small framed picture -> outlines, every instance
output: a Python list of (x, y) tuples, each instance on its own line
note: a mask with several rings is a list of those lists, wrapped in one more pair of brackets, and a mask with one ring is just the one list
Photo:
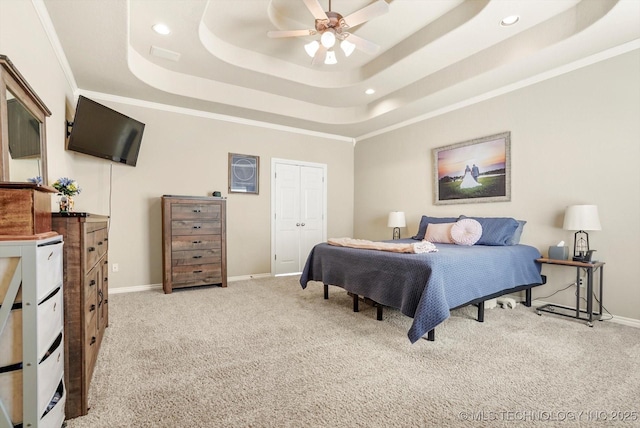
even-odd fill
[(511, 167), (510, 162), (510, 132), (502, 133), (433, 149), (434, 175), (434, 205), (510, 201), (511, 197), (510, 186)]
[(238, 193), (259, 194), (259, 156), (246, 155), (242, 154), (229, 153), (229, 193)]

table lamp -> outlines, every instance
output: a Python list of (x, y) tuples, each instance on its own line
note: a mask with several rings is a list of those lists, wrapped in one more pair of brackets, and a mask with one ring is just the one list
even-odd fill
[(596, 205), (574, 205), (567, 207), (565, 212), (563, 229), (576, 231), (574, 237), (574, 261), (590, 261), (590, 254), (596, 250), (591, 250), (589, 246), (589, 238), (587, 230), (601, 230), (601, 226), (598, 213), (598, 209)]
[(400, 228), (405, 227), (406, 225), (405, 216), (405, 212), (395, 211), (389, 214), (387, 226), (393, 228), (393, 239), (400, 239)]

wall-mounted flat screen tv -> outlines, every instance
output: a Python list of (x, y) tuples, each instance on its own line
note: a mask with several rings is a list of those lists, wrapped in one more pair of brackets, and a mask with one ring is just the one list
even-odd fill
[(66, 149), (132, 166), (136, 166), (145, 124), (85, 97), (80, 95), (78, 102)]

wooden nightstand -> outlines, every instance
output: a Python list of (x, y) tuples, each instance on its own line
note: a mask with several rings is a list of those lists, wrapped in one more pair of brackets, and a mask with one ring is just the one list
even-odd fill
[[(575, 308), (552, 304), (546, 304), (537, 308), (538, 315), (542, 315), (541, 311), (585, 321), (589, 327), (593, 327), (593, 321), (601, 319), (602, 314), (603, 286), (604, 262), (598, 262), (588, 263), (565, 260), (558, 260), (546, 258), (540, 258), (535, 261), (542, 263), (576, 268), (576, 284), (577, 288), (576, 295), (576, 303)], [(586, 294), (585, 298), (587, 303), (586, 311), (580, 308), (580, 288), (580, 270), (585, 269), (587, 275)], [(598, 310), (597, 314), (593, 312), (593, 282), (594, 272), (600, 269), (599, 281)]]

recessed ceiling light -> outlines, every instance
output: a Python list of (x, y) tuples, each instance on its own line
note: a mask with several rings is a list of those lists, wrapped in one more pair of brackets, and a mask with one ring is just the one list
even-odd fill
[(163, 35), (167, 35), (171, 33), (171, 31), (169, 27), (165, 24), (161, 23), (158, 23), (154, 25), (153, 24), (152, 29), (157, 33)]
[(520, 19), (519, 16), (515, 15), (511, 15), (504, 18), (500, 23), (501, 26), (510, 26), (516, 24), (519, 20)]
[(371, 88), (368, 89), (364, 92), (368, 95), (371, 95), (375, 93), (375, 90)]

